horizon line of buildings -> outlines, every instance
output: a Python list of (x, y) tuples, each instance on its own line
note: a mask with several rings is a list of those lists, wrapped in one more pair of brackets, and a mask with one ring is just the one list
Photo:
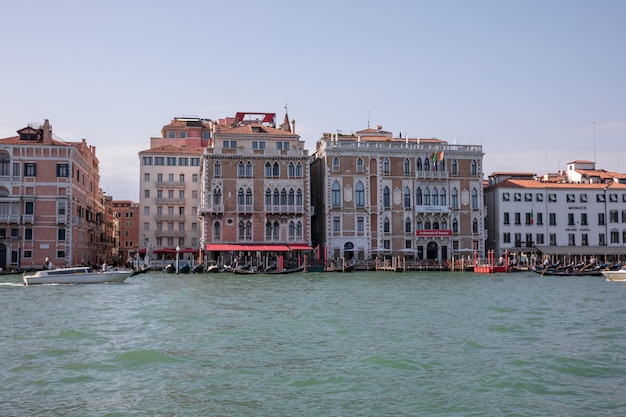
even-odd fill
[(297, 124), (286, 115), (278, 126), (275, 113), (236, 112), (235, 116), (215, 120), (193, 117), (176, 117), (161, 128), (161, 137), (152, 137), (148, 148), (139, 152), (140, 174), (140, 201), (116, 200), (102, 192), (96, 148), (85, 142), (65, 142), (54, 136), (49, 121), (20, 129), (17, 136), (0, 139), (0, 269), (40, 266), (47, 256), (57, 265), (120, 263), (141, 251), (184, 249), (188, 257), (200, 255), (203, 261), (219, 262), (234, 254), (246, 253), (258, 261), (271, 254), (304, 251), (319, 258), (367, 260), (379, 257), (400, 256), (417, 261), (443, 261), (493, 252), (540, 252), (544, 254), (591, 254), (621, 257), (626, 247), (626, 175), (596, 169), (594, 161), (573, 161), (559, 174), (493, 173), (483, 181), (483, 151), (480, 145), (449, 144), (446, 140), (395, 137), (379, 125), (349, 134), (323, 133), (311, 154), (295, 130)]

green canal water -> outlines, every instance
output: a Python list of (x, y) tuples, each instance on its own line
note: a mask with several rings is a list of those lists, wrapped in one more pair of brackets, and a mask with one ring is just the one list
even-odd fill
[(0, 355), (0, 416), (524, 416), (626, 416), (626, 283), (611, 283), (597, 277), (542, 278), (530, 273), (484, 275), (458, 272), (400, 273), (357, 272), (243, 276), (230, 274), (176, 275), (153, 273), (130, 278), (122, 284), (23, 286), (17, 278), (6, 278), (0, 285)]

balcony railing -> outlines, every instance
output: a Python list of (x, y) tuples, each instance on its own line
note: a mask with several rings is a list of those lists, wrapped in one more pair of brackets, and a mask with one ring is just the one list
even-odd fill
[(157, 238), (162, 237), (185, 237), (185, 231), (173, 230), (157, 230), (155, 233)]
[(30, 214), (26, 214), (22, 216), (22, 219), (23, 223), (28, 223), (32, 224), (34, 220), (34, 215)]
[(217, 213), (223, 213), (224, 211), (224, 205), (222, 204), (203, 204), (198, 207), (198, 214)]
[(157, 181), (156, 183), (156, 187), (159, 188), (184, 188), (185, 186), (185, 182), (183, 181)]
[(304, 213), (303, 205), (265, 205), (265, 211), (268, 213), (282, 213), (291, 214)]
[(19, 223), (20, 217), (19, 215), (0, 215), (0, 223)]
[(66, 224), (67, 222), (67, 216), (65, 215), (59, 215), (59, 213), (56, 217), (56, 223), (59, 224)]
[(156, 198), (156, 204), (185, 204), (185, 198)]

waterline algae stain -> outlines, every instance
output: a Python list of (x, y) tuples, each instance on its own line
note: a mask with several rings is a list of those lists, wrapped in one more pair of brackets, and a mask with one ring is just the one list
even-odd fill
[(611, 416), (626, 414), (626, 310), (623, 306), (626, 286), (593, 277), (542, 278), (522, 273), (494, 276), (464, 273), (362, 273), (344, 274), (299, 274), (276, 276), (243, 276), (228, 274), (189, 275), (182, 277), (154, 273), (133, 277), (122, 285), (36, 286), (0, 285), (0, 302), (6, 311), (0, 320), (2, 363), (0, 398), (4, 416), (273, 416), (413, 416), (417, 415), (494, 416), (544, 415)]

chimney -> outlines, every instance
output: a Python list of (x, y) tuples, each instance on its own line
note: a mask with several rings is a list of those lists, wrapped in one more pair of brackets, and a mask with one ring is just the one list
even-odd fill
[(296, 133), (295, 126), (296, 128), (296, 123), (295, 119), (292, 119), (291, 126), (292, 124), (291, 131), (291, 132), (295, 134)]
[(42, 129), (43, 131), (43, 143), (44, 145), (48, 145), (52, 144), (52, 140), (51, 127), (48, 119), (45, 119)]

